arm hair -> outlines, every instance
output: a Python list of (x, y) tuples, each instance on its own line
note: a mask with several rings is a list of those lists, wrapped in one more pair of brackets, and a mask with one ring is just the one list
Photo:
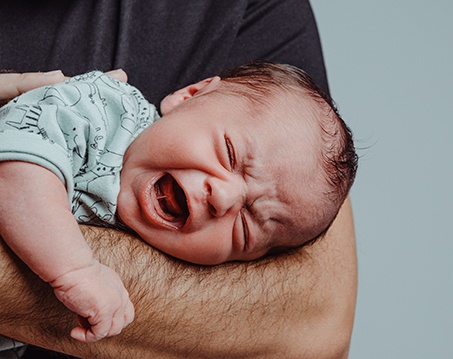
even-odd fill
[(93, 344), (82, 344), (71, 339), (68, 334), (77, 318), (54, 298), (50, 288), (25, 267), (3, 244), (0, 248), (0, 295), (2, 302), (0, 309), (0, 333), (28, 343), (80, 357), (113, 358), (276, 358), (347, 358), (354, 316), (357, 285), (357, 267), (351, 207), (348, 199), (326, 237), (312, 246), (300, 249), (293, 253), (249, 263), (230, 263), (213, 267), (201, 267), (187, 264), (164, 255), (135, 237), (117, 231), (85, 226), (81, 229), (100, 261), (117, 270), (129, 291), (136, 310), (136, 320), (119, 335)]

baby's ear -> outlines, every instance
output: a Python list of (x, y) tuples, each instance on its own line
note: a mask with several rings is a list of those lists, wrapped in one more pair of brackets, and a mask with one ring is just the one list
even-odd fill
[(205, 79), (194, 84), (189, 85), (173, 93), (168, 95), (163, 99), (161, 103), (160, 108), (162, 115), (164, 115), (170, 112), (179, 105), (186, 100), (198, 95), (212, 91), (221, 81), (220, 77), (217, 76)]

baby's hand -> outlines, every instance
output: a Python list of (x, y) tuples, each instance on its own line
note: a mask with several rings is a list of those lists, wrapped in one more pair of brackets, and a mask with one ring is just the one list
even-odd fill
[[(120, 333), (124, 327), (131, 323), (134, 317), (134, 310), (133, 305), (125, 288), (118, 274), (110, 268), (94, 261), (93, 265), (67, 273), (60, 277), (50, 283), (54, 289), (55, 295), (66, 307), (79, 315), (79, 325), (71, 330), (71, 337), (82, 342), (94, 342), (107, 337), (116, 335)], [(89, 326), (83, 324), (88, 322)]]

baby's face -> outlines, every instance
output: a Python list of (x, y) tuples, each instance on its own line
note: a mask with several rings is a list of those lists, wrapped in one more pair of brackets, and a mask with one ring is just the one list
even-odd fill
[(264, 114), (265, 118), (257, 118), (247, 111), (243, 100), (217, 97), (213, 100), (203, 96), (184, 102), (138, 136), (127, 151), (121, 176), (121, 189), (118, 201), (118, 212), (121, 219), (151, 245), (177, 258), (200, 264), (214, 264), (236, 260), (251, 260), (261, 257), (272, 247), (291, 244), (300, 221), (304, 221), (305, 206), (310, 205), (309, 191), (304, 189), (304, 181), (310, 181), (317, 167), (311, 148), (317, 144), (302, 133), (299, 141), (288, 141), (288, 131), (278, 124), (282, 110)]

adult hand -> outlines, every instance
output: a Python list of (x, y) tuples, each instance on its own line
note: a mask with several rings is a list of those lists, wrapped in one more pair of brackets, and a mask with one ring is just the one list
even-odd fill
[(66, 79), (60, 69), (55, 71), (48, 72), (18, 73), (0, 73), (0, 103), (5, 103), (17, 96), (31, 89), (64, 81)]
[[(64, 75), (61, 70), (54, 70), (56, 71), (44, 72), (16, 73), (0, 73), (0, 104), (8, 103), (8, 101), (21, 94), (32, 89), (43, 86), (50, 85), (69, 79)], [(121, 81), (127, 82), (127, 74), (122, 70), (115, 70), (105, 73), (109, 76)]]

